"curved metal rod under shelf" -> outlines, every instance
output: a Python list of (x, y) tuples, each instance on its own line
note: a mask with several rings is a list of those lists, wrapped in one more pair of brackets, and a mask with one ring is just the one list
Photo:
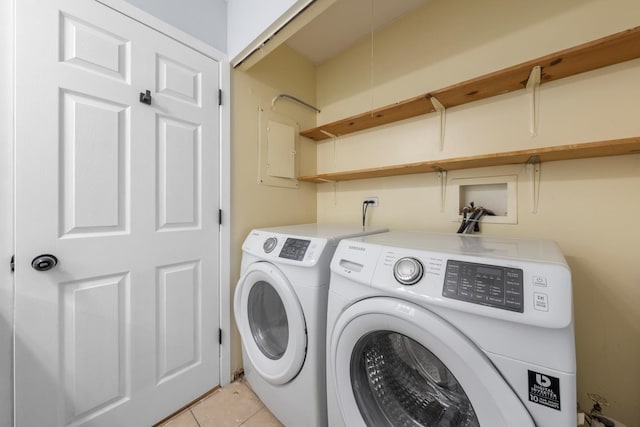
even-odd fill
[(276, 101), (281, 98), (286, 98), (298, 103), (302, 105), (319, 113), (322, 111), (316, 107), (297, 98), (293, 96), (286, 94), (280, 94), (276, 96), (275, 96), (272, 101), (272, 109), (274, 106)]

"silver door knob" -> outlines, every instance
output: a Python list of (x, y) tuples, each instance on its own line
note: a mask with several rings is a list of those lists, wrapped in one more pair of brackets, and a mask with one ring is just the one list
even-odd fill
[(33, 259), (31, 264), (34, 269), (38, 271), (47, 271), (55, 267), (58, 263), (58, 259), (54, 255), (48, 254), (43, 254)]

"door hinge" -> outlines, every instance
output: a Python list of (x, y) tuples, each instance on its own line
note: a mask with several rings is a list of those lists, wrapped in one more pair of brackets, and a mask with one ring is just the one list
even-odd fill
[(15, 255), (12, 255), (10, 262), (10, 267), (12, 274), (15, 270)]
[(219, 328), (218, 341), (221, 346), (222, 343), (222, 330), (223, 329)]
[(222, 104), (222, 91), (220, 88), (218, 91), (218, 105), (221, 106)]
[(220, 208), (218, 214), (218, 219), (219, 225), (222, 225), (222, 211)]

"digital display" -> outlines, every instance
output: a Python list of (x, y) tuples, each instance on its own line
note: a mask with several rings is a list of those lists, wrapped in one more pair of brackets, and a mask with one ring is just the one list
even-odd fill
[(489, 268), (481, 266), (478, 266), (476, 270), (478, 274), (483, 275), (489, 275), (493, 276), (502, 277), (503, 269)]
[(293, 238), (287, 238), (279, 255), (280, 258), (290, 259), (292, 260), (301, 261), (303, 260), (308, 247), (310, 243), (310, 240), (297, 239)]

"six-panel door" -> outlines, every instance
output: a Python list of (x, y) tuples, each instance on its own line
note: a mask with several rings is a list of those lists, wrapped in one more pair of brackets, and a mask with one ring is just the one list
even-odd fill
[[(219, 349), (217, 339), (219, 323), (219, 230), (217, 220), (219, 201), (219, 114), (217, 102), (219, 63), (96, 2), (83, 0), (17, 1), (16, 120), (16, 261), (15, 352), (16, 424), (25, 426), (102, 425), (150, 425), (219, 384)], [(60, 264), (45, 273), (31, 269), (30, 260), (43, 252), (56, 255)], [(139, 94), (150, 90), (152, 104), (140, 103)]]

